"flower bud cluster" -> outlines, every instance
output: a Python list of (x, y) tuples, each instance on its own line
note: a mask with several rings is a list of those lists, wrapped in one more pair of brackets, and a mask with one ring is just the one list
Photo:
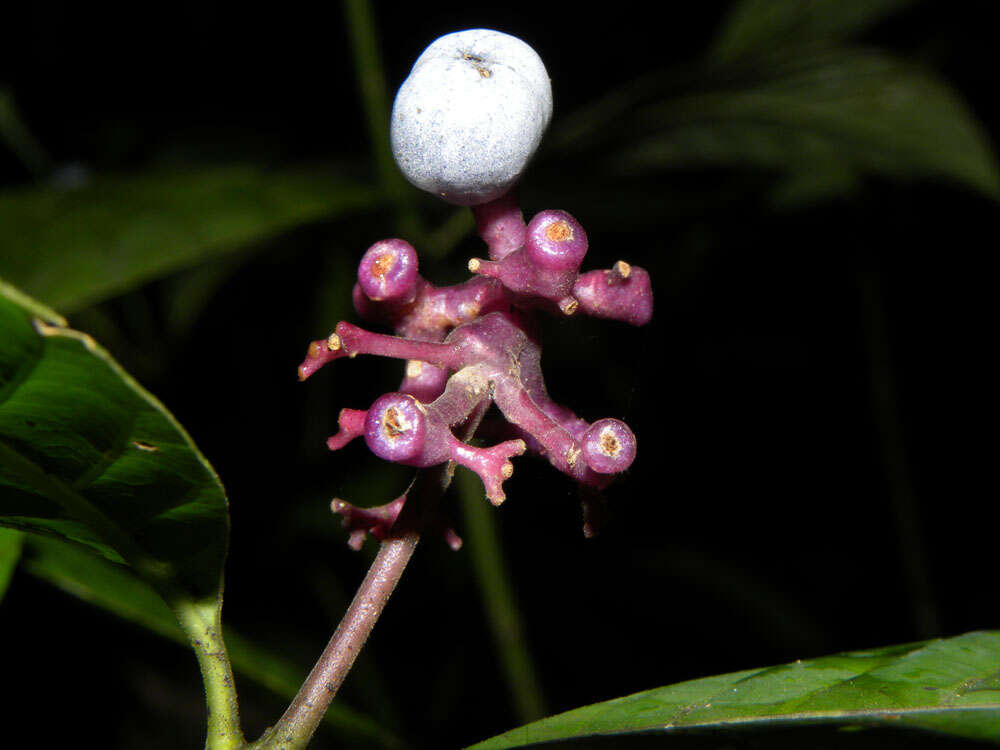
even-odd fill
[[(533, 317), (539, 309), (566, 316), (584, 314), (642, 326), (651, 319), (653, 299), (649, 276), (643, 269), (619, 260), (610, 270), (579, 271), (589, 246), (585, 230), (573, 216), (563, 210), (542, 210), (526, 224), (513, 192), (472, 207), (480, 236), (487, 245), (489, 259), (472, 258), (468, 267), (476, 275), (457, 286), (436, 287), (419, 274), (417, 253), (407, 241), (392, 238), (375, 243), (362, 256), (353, 293), (354, 308), (363, 319), (392, 328), (394, 335), (373, 332), (342, 321), (328, 338), (311, 343), (298, 375), (303, 381), (331, 360), (365, 354), (405, 360), (405, 373), (398, 390), (379, 397), (366, 409), (343, 408), (338, 419), (339, 431), (328, 440), (329, 449), (338, 450), (360, 436), (374, 454), (387, 461), (423, 468), (453, 461), (474, 471), (483, 482), (486, 497), (497, 506), (505, 500), (503, 484), (513, 473), (511, 459), (528, 451), (540, 456), (588, 490), (601, 489), (630, 466), (636, 455), (636, 438), (625, 423), (612, 417), (589, 423), (550, 398), (545, 386)], [(382, 539), (398, 514), (405, 496), (377, 509), (358, 509), (339, 499), (333, 504), (351, 533), (351, 546), (359, 546), (365, 532)], [(514, 437), (489, 447), (475, 447), (456, 438), (454, 431), (473, 420), (476, 424), (490, 404), (498, 406)]]

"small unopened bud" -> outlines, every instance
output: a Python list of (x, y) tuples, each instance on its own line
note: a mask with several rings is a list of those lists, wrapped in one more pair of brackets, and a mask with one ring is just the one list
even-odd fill
[(607, 418), (593, 423), (583, 436), (582, 445), (583, 458), (589, 468), (600, 474), (615, 474), (626, 470), (633, 462), (636, 452), (636, 439), (629, 427), (622, 420)]
[(401, 393), (388, 393), (376, 400), (368, 411), (365, 427), (365, 439), (369, 449), (379, 457), (389, 461), (404, 463), (420, 456), (424, 448), (426, 428), (425, 412), (413, 396)]
[(539, 266), (547, 270), (578, 270), (588, 250), (588, 239), (583, 227), (569, 213), (559, 210), (544, 210), (535, 215), (527, 226), (525, 249), (531, 259)]
[(412, 300), (415, 289), (418, 275), (418, 262), (416, 250), (406, 241), (399, 239), (388, 239), (376, 243), (367, 250), (358, 265), (358, 281), (362, 290), (368, 298), (375, 301), (404, 302)]

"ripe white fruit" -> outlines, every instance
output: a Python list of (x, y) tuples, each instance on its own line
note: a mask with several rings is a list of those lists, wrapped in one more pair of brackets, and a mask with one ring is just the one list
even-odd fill
[(437, 39), (422, 53), (396, 95), (391, 120), (391, 143), (394, 156), (407, 181), (456, 205), (474, 205), (487, 202), (504, 194), (516, 183), (538, 146), (552, 115), (551, 85), (543, 63), (533, 48), (517, 38), (494, 30), (474, 29), (448, 34)]

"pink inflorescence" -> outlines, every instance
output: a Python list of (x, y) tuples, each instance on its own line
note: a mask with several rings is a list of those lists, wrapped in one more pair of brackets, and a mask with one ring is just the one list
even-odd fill
[[(631, 465), (636, 453), (636, 437), (623, 421), (609, 417), (590, 424), (548, 397), (540, 364), (541, 347), (532, 333), (535, 310), (544, 309), (566, 316), (581, 313), (643, 326), (652, 316), (653, 297), (649, 277), (645, 270), (619, 260), (611, 269), (579, 272), (588, 247), (587, 235), (575, 218), (565, 211), (545, 210), (525, 224), (515, 196), (511, 194), (472, 208), (479, 232), (489, 251), (489, 260), (474, 258), (468, 263), (474, 277), (454, 286), (436, 287), (418, 275), (416, 250), (402, 239), (377, 241), (362, 257), (353, 294), (354, 307), (363, 318), (392, 327), (395, 335), (375, 333), (341, 321), (327, 339), (312, 342), (298, 373), (303, 381), (332, 359), (368, 354), (405, 360), (405, 374), (398, 391), (381, 396), (367, 409), (342, 409), (338, 419), (339, 431), (326, 442), (331, 450), (338, 450), (356, 437), (363, 437), (370, 450), (384, 460), (423, 468), (452, 461), (478, 473), (488, 499), (497, 506), (505, 500), (503, 482), (513, 474), (512, 458), (528, 451), (542, 456), (586, 489), (588, 498)], [(405, 495), (382, 507), (362, 510), (338, 499), (333, 506), (351, 532), (351, 546), (359, 547), (365, 532), (382, 539), (389, 531), (405, 500)], [(513, 438), (489, 447), (475, 447), (458, 439), (452, 431), (481, 416), (492, 402), (512, 427)], [(450, 530), (445, 533), (452, 547), (461, 543)]]

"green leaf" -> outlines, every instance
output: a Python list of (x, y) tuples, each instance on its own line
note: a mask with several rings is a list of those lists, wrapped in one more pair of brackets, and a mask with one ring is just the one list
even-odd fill
[[(186, 638), (173, 614), (151, 587), (136, 576), (131, 570), (76, 546), (66, 545), (44, 537), (35, 536), (28, 539), (24, 568), (31, 574), (79, 598), (173, 641), (185, 644)], [(263, 687), (286, 699), (292, 699), (308, 671), (293, 664), (226, 627), (224, 637), (234, 669)], [(401, 741), (371, 718), (335, 701), (323, 717), (327, 725), (337, 730), (345, 741), (388, 748), (401, 746)]]
[(686, 682), (584, 707), (529, 724), (473, 746), (481, 750), (495, 750), (553, 741), (639, 734), (666, 736), (694, 729), (776, 729), (795, 725), (874, 726), (929, 729), (961, 737), (1000, 742), (1000, 631), (971, 633), (953, 638), (836, 655), (759, 670), (750, 670)]
[(90, 336), (67, 328), (59, 316), (0, 280), (0, 525), (83, 544), (115, 562), (127, 562), (169, 604), (195, 651), (205, 684), (209, 716), (206, 748), (237, 748), (242, 742), (230, 665), (220, 633), (222, 568), (228, 541), (227, 499), (215, 472), (163, 405), (134, 381)]
[(896, 11), (913, 4), (915, 0), (866, 0), (862, 2), (846, 2), (842, 0), (741, 0), (733, 5), (711, 49), (710, 57), (724, 62), (751, 53), (769, 52), (780, 46), (799, 46), (817, 41), (838, 39), (862, 32)]
[(22, 540), (22, 534), (15, 530), (0, 527), (0, 601), (2, 601), (21, 556)]
[(127, 561), (161, 589), (195, 600), (217, 598), (227, 542), (228, 519), (226, 498), (218, 477), (177, 422), (155, 398), (143, 389), (88, 335), (66, 328), (60, 317), (29, 301), (8, 285), (0, 281), (0, 524), (83, 543), (116, 561)]
[(123, 292), (152, 279), (197, 264), (310, 221), (341, 215), (370, 207), (379, 200), (378, 192), (318, 171), (270, 172), (255, 167), (228, 167), (130, 177), (100, 177), (75, 190), (53, 187), (20, 189), (0, 195), (0, 277), (62, 311), (72, 311)]
[[(1000, 172), (988, 138), (958, 96), (933, 73), (877, 52), (853, 48), (816, 50), (807, 54), (775, 55), (746, 68), (715, 70), (685, 95), (664, 96), (663, 88), (677, 88), (677, 84), (647, 82), (631, 94), (600, 103), (575, 121), (563, 141), (580, 140), (594, 149), (614, 148), (607, 160), (609, 167), (631, 177), (678, 167), (741, 166), (770, 169), (786, 177), (777, 190), (785, 199), (794, 199), (798, 191), (812, 198), (848, 190), (861, 175), (874, 174), (895, 178), (940, 177), (969, 186), (1000, 198)], [(613, 133), (628, 132), (627, 146), (615, 150)]]

